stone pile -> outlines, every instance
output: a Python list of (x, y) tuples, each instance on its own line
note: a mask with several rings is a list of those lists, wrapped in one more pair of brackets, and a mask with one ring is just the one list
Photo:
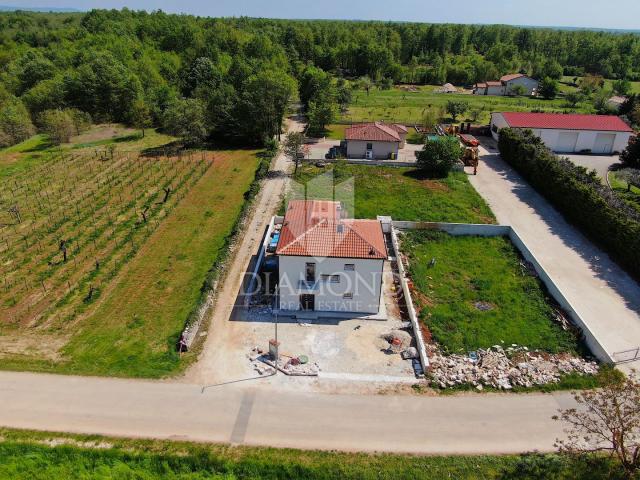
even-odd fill
[(312, 362), (303, 364), (296, 358), (291, 358), (282, 356), (278, 360), (277, 364), (272, 359), (268, 353), (255, 346), (247, 356), (251, 363), (254, 370), (260, 375), (273, 375), (276, 369), (287, 375), (294, 376), (318, 376), (320, 369), (318, 363)]
[(505, 390), (511, 389), (515, 386), (528, 387), (560, 382), (562, 375), (576, 373), (583, 375), (589, 375), (598, 373), (598, 365), (594, 362), (589, 361), (566, 354), (553, 355), (541, 352), (530, 352), (527, 348), (514, 345), (506, 349), (498, 345), (485, 350), (478, 350), (475, 356), (457, 355), (444, 355), (438, 351), (433, 352), (429, 355), (430, 363), (430, 371), (434, 385), (440, 388), (449, 388), (459, 385), (472, 385), (481, 391), (485, 386)]

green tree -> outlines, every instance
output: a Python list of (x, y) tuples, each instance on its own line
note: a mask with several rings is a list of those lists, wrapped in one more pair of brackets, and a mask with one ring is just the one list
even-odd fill
[(626, 79), (621, 79), (614, 81), (612, 85), (614, 93), (618, 95), (625, 96), (631, 93), (632, 86), (630, 81)]
[(526, 88), (522, 85), (516, 84), (518, 85), (515, 85), (510, 89), (509, 94), (513, 96), (524, 96), (527, 92)]
[(342, 78), (338, 80), (336, 89), (337, 93), (336, 95), (336, 99), (340, 109), (340, 111), (344, 113), (348, 111), (348, 108), (352, 101), (352, 91), (351, 86)]
[(631, 138), (625, 150), (621, 153), (620, 158), (621, 162), (625, 168), (640, 169), (640, 137), (636, 136)]
[(440, 122), (442, 115), (442, 111), (438, 109), (434, 108), (426, 108), (422, 114), (422, 121), (421, 121), (423, 128), (427, 131), (433, 131), (436, 125)]
[(34, 128), (29, 113), (20, 100), (16, 99), (11, 99), (0, 107), (0, 144), (3, 146), (10, 146), (22, 142), (34, 134)]
[(640, 169), (628, 168), (624, 168), (616, 172), (616, 176), (623, 181), (627, 183), (627, 191), (631, 191), (631, 187), (634, 186), (640, 189)]
[(428, 176), (441, 178), (447, 176), (453, 167), (462, 158), (463, 150), (457, 137), (450, 136), (446, 136), (431, 140), (427, 140), (422, 150), (416, 153), (418, 167)]
[(578, 91), (571, 91), (565, 94), (565, 99), (567, 103), (567, 105), (573, 108), (577, 107), (578, 104), (584, 99), (584, 95), (582, 92)]
[(57, 145), (68, 143), (75, 132), (75, 128), (73, 120), (71, 116), (67, 111), (59, 110), (48, 110), (41, 113), (38, 122), (42, 131), (47, 134), (52, 144)]
[(196, 145), (201, 143), (206, 139), (208, 132), (206, 125), (206, 116), (205, 107), (202, 101), (197, 99), (178, 99), (171, 103), (163, 114), (163, 127), (167, 132), (180, 138), (186, 145)]
[(559, 439), (556, 443), (560, 451), (573, 457), (581, 457), (589, 453), (606, 453), (617, 460), (625, 472), (625, 479), (634, 480), (640, 472), (640, 383), (634, 371), (629, 377), (612, 373), (604, 386), (597, 390), (588, 390), (573, 395), (579, 407), (561, 410), (560, 415), (553, 418), (562, 421), (566, 426), (566, 439)]
[(311, 100), (307, 112), (309, 131), (315, 134), (322, 134), (325, 130), (327, 125), (331, 124), (335, 120), (337, 113), (337, 107), (335, 99), (331, 92), (324, 92), (317, 95)]
[(132, 105), (131, 112), (131, 124), (136, 128), (141, 130), (143, 139), (145, 136), (145, 129), (152, 126), (152, 121), (151, 110), (147, 104), (143, 99), (139, 99)]
[(458, 116), (464, 114), (468, 109), (469, 105), (466, 101), (450, 100), (447, 103), (445, 108), (447, 113), (451, 116), (453, 122), (456, 122)]
[(371, 88), (373, 88), (373, 83), (370, 78), (369, 76), (362, 76), (358, 81), (358, 85), (359, 89), (364, 90), (366, 91), (367, 95), (368, 96), (369, 96)]
[(304, 136), (301, 132), (289, 132), (285, 137), (283, 145), (283, 153), (294, 163), (295, 167), (294, 173), (297, 173), (298, 168), (301, 158), (303, 158)]
[(554, 99), (557, 95), (559, 90), (559, 85), (557, 81), (549, 77), (545, 77), (540, 83), (539, 90), (539, 94), (545, 99), (550, 100)]

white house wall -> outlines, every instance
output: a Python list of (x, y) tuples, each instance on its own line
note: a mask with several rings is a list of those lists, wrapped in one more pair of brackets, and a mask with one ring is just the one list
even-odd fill
[[(622, 152), (626, 147), (632, 135), (628, 132), (589, 131), (578, 131), (578, 139), (576, 145), (575, 152), (592, 151), (594, 147), (598, 134), (617, 134), (613, 146), (613, 152)], [(547, 147), (554, 151), (558, 148), (560, 134), (564, 132), (577, 132), (573, 130), (544, 129), (531, 129), (536, 136), (540, 137)], [(503, 128), (508, 128), (509, 126), (501, 113), (492, 113), (491, 128), (492, 135), (495, 140), (499, 140), (499, 130)], [(498, 132), (494, 132), (494, 126), (498, 127)]]
[(534, 79), (527, 77), (520, 77), (518, 78), (507, 82), (505, 89), (507, 94), (511, 92), (516, 85), (520, 85), (524, 87), (528, 96), (532, 95), (534, 91), (538, 89), (538, 82)]
[(355, 140), (349, 140), (347, 143), (347, 158), (364, 159), (367, 149), (367, 144), (371, 143), (374, 156), (375, 159), (383, 159), (381, 160), (389, 159), (392, 153), (398, 154), (399, 146), (400, 142), (365, 141)]
[[(377, 313), (379, 309), (383, 269), (383, 260), (376, 259), (319, 258), (292, 256), (279, 256), (279, 306), (281, 310), (295, 311), (300, 310), (300, 294), (315, 294), (315, 311), (334, 312)], [(316, 282), (308, 286), (305, 281), (305, 271), (306, 263), (316, 263)], [(340, 283), (333, 283), (329, 280), (323, 280), (321, 275), (339, 275)], [(355, 271), (345, 271), (345, 264), (355, 264)], [(343, 298), (347, 293), (353, 294), (353, 299)]]

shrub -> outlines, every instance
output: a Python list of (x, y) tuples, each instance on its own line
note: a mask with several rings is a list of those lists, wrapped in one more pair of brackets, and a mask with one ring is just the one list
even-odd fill
[(596, 174), (574, 164), (566, 158), (559, 158), (550, 151), (539, 138), (530, 131), (502, 129), (500, 133), (499, 147), (502, 158), (522, 174), (534, 188), (552, 203), (569, 221), (605, 250), (635, 277), (640, 277), (640, 212), (628, 204), (611, 190), (603, 185)]
[(421, 151), (417, 152), (417, 162), (419, 167), (427, 176), (440, 177), (446, 177), (456, 163), (462, 156), (462, 149), (457, 137), (446, 136), (433, 140), (428, 140)]

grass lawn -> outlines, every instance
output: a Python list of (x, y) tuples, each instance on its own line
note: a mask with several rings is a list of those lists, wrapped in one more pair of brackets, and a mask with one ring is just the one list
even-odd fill
[(459, 172), (452, 173), (445, 179), (434, 180), (421, 178), (416, 170), (408, 168), (378, 167), (338, 163), (322, 168), (311, 165), (301, 167), (296, 177), (297, 182), (305, 183), (333, 169), (336, 184), (347, 181), (354, 177), (355, 218), (374, 218), (378, 215), (389, 215), (398, 220), (470, 223), (495, 223), (495, 218), (487, 205), (471, 185), (466, 174)]
[[(593, 107), (587, 103), (583, 103), (574, 108), (567, 107), (564, 99), (558, 98), (554, 100), (534, 99), (522, 97), (481, 96), (465, 94), (443, 94), (434, 92), (435, 86), (419, 86), (417, 92), (411, 92), (397, 88), (386, 90), (372, 89), (369, 95), (364, 91), (354, 91), (353, 100), (348, 112), (339, 118), (344, 123), (382, 120), (388, 122), (397, 122), (411, 125), (420, 122), (423, 112), (427, 108), (433, 108), (444, 107), (449, 100), (460, 100), (469, 103), (469, 109), (465, 115), (469, 117), (474, 109), (479, 111), (478, 123), (489, 123), (491, 111), (526, 111), (537, 110), (555, 112), (575, 111), (581, 113), (592, 113)], [(459, 122), (467, 118), (458, 118)]]
[(326, 134), (327, 138), (335, 140), (345, 140), (345, 130), (350, 125), (342, 124), (333, 124), (328, 126)]
[(0, 433), (0, 477), (15, 480), (33, 480), (57, 478), (74, 479), (171, 479), (317, 480), (350, 479), (436, 480), (447, 479), (467, 480), (478, 479), (550, 478), (567, 480), (613, 478), (615, 466), (608, 457), (603, 456), (574, 459), (551, 454), (541, 455), (537, 454), (492, 456), (416, 456), (328, 452), (199, 444), (180, 442), (117, 439), (103, 437), (31, 432), (2, 429)]
[[(402, 250), (409, 257), (411, 277), (418, 292), (416, 299), (421, 312), (421, 320), (428, 327), (436, 341), (449, 353), (460, 353), (493, 346), (515, 344), (554, 353), (579, 351), (580, 347), (577, 339), (551, 320), (553, 311), (538, 280), (526, 273), (520, 265), (520, 258), (515, 248), (507, 238), (455, 237), (439, 232), (411, 231), (404, 236)], [(492, 308), (483, 312), (476, 307), (476, 302), (484, 302)], [(436, 262), (434, 267), (428, 266), (434, 257)]]
[(616, 171), (611, 171), (608, 174), (611, 187), (618, 195), (624, 199), (629, 203), (639, 209), (640, 209), (640, 188), (632, 185), (629, 190), (627, 183), (619, 179), (616, 175)]

